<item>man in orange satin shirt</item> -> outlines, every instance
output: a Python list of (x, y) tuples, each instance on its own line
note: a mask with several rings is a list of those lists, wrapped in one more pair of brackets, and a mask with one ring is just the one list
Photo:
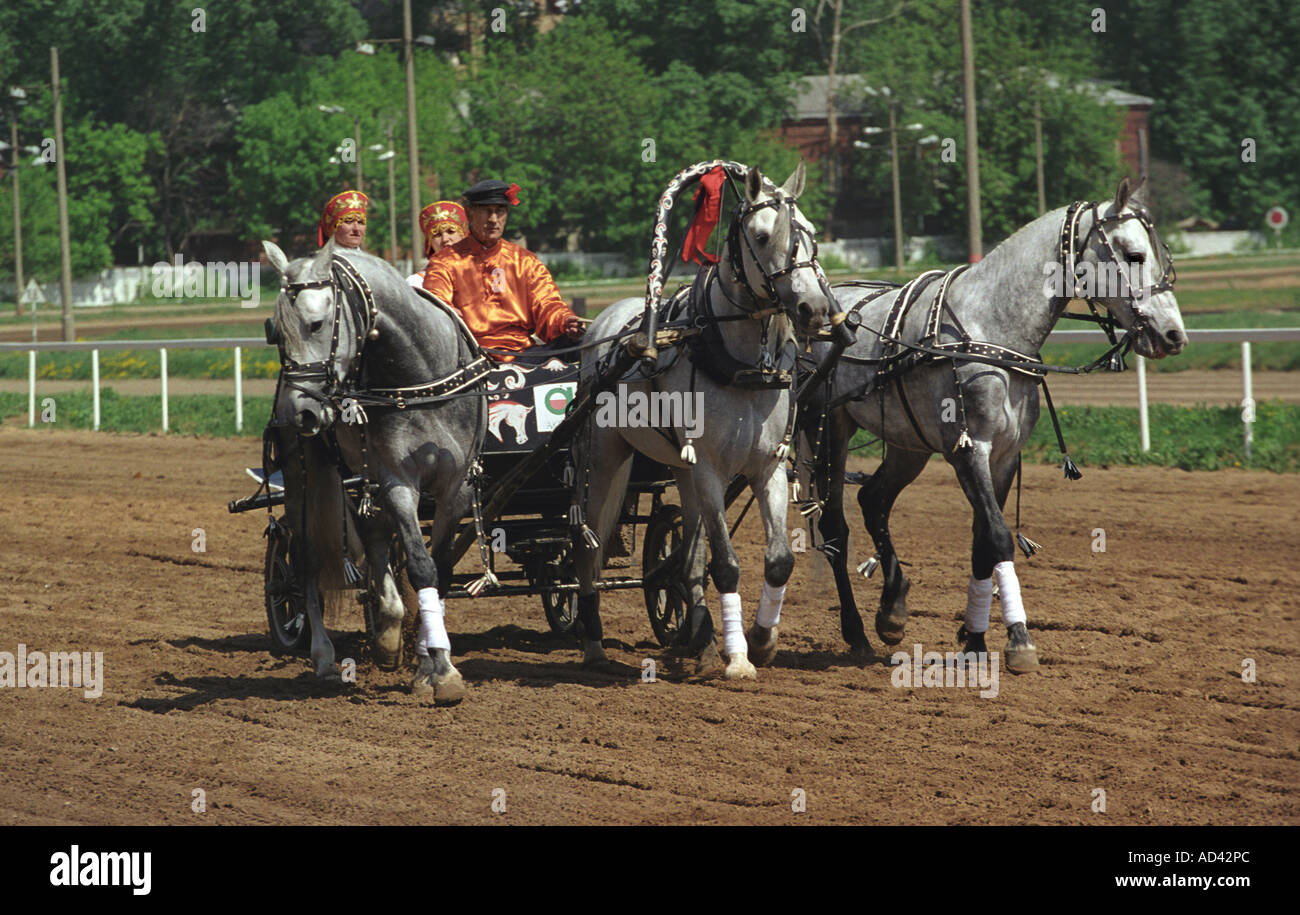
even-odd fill
[[(539, 357), (582, 337), (583, 323), (564, 302), (549, 271), (535, 254), (502, 238), (510, 206), (518, 205), (518, 185), (488, 179), (473, 186), (464, 193), (470, 232), (464, 239), (439, 251), (428, 261), (423, 287), (457, 309), (481, 346), (520, 353), (532, 347), (529, 357)], [(529, 335), (534, 335), (550, 346), (534, 347)]]

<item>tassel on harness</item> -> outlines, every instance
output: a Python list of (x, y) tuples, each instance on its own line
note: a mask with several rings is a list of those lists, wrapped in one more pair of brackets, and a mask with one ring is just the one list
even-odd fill
[(1016, 485), (1016, 540), (1017, 544), (1027, 559), (1042, 549), (1042, 545), (1024, 536), (1020, 531), (1020, 513), (1021, 491), (1022, 461), (1021, 456), (1017, 455)]
[(357, 587), (363, 582), (364, 577), (358, 568), (352, 561), (350, 557), (345, 556), (343, 562), (343, 572), (345, 581), (349, 587)]
[(1064, 441), (1060, 426), (1047, 384), (1045, 377), (1040, 380), (1056, 435), (1059, 449), (1063, 457), (1062, 469), (1066, 479), (1073, 480), (1081, 479), (1082, 473), (1069, 456)]
[(857, 567), (857, 572), (866, 578), (870, 579), (875, 570), (879, 567), (880, 563), (878, 554), (872, 556)]
[(481, 562), (484, 568), (483, 575), (467, 586), (465, 591), (473, 597), (478, 597), (486, 588), (499, 586), (499, 581), (493, 570), (486, 543), (483, 527), (480, 495), (483, 473), (481, 463), (476, 459), (471, 466), (469, 475), (472, 491), (472, 498), (471, 502)]
[(694, 465), (696, 462), (696, 453), (691, 440), (687, 440), (680, 453), (680, 459), (686, 463)]

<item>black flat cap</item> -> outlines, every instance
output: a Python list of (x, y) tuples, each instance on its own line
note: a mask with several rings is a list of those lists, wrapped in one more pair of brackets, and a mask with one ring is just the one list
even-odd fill
[(500, 205), (515, 206), (519, 204), (517, 193), (521, 187), (516, 184), (508, 184), (503, 181), (491, 179), (479, 182), (464, 192), (464, 197), (468, 205), (472, 206), (481, 205)]

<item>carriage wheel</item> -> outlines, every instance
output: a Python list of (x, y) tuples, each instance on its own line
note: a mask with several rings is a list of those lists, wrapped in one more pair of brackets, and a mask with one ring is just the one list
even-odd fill
[(265, 587), (265, 602), (273, 653), (278, 654), (300, 651), (310, 645), (311, 631), (304, 594), (295, 574), (289, 543), (289, 535), (282, 529), (269, 533), (264, 571)]
[(666, 647), (676, 640), (683, 624), (688, 596), (682, 566), (682, 548), (684, 536), (681, 510), (678, 506), (665, 504), (658, 509), (647, 524), (643, 550), (643, 570), (645, 603), (652, 628), (660, 645)]
[[(552, 631), (559, 634), (567, 634), (572, 633), (577, 622), (577, 591), (565, 592), (543, 592), (541, 595), (545, 616)], [(573, 565), (569, 552), (566, 548), (556, 559), (541, 564), (536, 586), (544, 587), (560, 583), (568, 583), (575, 580)]]

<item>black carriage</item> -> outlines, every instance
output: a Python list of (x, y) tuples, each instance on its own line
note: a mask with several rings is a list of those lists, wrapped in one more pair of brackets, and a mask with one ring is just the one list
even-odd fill
[[(574, 568), (569, 513), (572, 500), (570, 445), (573, 426), (560, 430), (577, 389), (577, 365), (554, 359), (537, 365), (509, 363), (496, 367), (487, 378), (488, 430), (480, 456), (483, 539), (488, 566), (497, 582), (481, 596), (537, 595), (549, 626), (556, 633), (569, 633), (575, 625), (578, 584)], [(611, 545), (597, 590), (641, 589), (655, 637), (666, 646), (676, 635), (686, 610), (686, 592), (681, 572), (682, 512), (666, 495), (675, 482), (669, 469), (638, 454), (634, 459), (627, 498), (614, 535), (621, 543)], [(287, 652), (305, 649), (311, 641), (307, 613), (290, 546), (291, 526), (274, 512), (285, 503), (282, 475), (277, 470), (252, 497), (230, 501), (231, 513), (270, 509), (264, 571), (265, 603), (273, 651)], [(479, 539), (473, 514), (463, 518), (452, 549), (456, 565)], [(482, 577), (482, 570), (453, 573), (445, 599), (474, 597), (472, 585)], [(361, 497), (362, 477), (344, 474), (343, 487), (355, 509)], [(356, 586), (370, 632), (374, 602), (361, 575)], [(421, 501), (420, 518), (427, 538), (433, 505)], [(262, 485), (263, 471), (251, 467), (248, 472)]]

